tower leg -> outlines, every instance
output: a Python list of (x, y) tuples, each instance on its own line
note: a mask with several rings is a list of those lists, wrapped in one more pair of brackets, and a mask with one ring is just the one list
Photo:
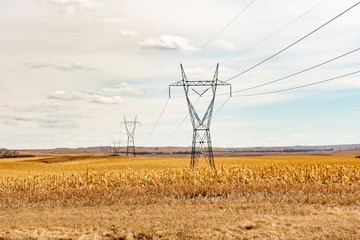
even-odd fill
[(215, 166), (213, 153), (210, 134), (210, 130), (208, 129), (194, 129), (193, 132), (192, 150), (190, 167), (193, 168), (196, 166), (201, 155), (202, 154), (211, 169), (215, 169)]
[(208, 128), (206, 131), (207, 147), (207, 158), (210, 168), (215, 169), (215, 165), (213, 153), (212, 144), (210, 135), (210, 131)]

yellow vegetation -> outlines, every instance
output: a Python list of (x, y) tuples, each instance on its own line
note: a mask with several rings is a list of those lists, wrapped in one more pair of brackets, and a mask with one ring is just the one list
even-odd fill
[(360, 196), (360, 160), (351, 156), (290, 155), (217, 158), (218, 169), (214, 171), (206, 168), (204, 163), (198, 168), (181, 167), (189, 160), (182, 158), (143, 158), (107, 157), (46, 158), (18, 160), (6, 160), (1, 162), (3, 173), (0, 178), (0, 203), (7, 204), (14, 203), (13, 198), (9, 203), (10, 195), (19, 199), (15, 204), (30, 204), (56, 201), (57, 204), (78, 204), (83, 205), (99, 203), (109, 204), (134, 198), (141, 202), (161, 200), (165, 198), (184, 199), (199, 197), (241, 197), (251, 201), (269, 200), (274, 201), (317, 202), (347, 204), (359, 202)]
[(217, 171), (209, 170), (203, 161), (199, 163), (199, 167), (193, 170), (189, 168), (189, 158), (178, 157), (168, 158), (80, 156), (18, 159), (0, 159), (0, 238), (11, 239), (246, 239), (254, 238), (267, 239), (359, 239), (360, 209), (360, 159), (353, 156), (337, 156), (288, 154), (284, 155), (251, 156), (241, 157), (219, 157), (215, 159)]

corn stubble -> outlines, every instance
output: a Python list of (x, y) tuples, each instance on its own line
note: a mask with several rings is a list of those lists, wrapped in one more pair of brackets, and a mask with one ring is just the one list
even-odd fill
[(0, 161), (0, 239), (151, 239), (308, 239), (360, 239), (360, 159), (349, 156), (295, 155), (284, 155), (216, 158), (218, 170), (213, 171), (205, 167), (204, 161), (200, 167), (193, 170), (187, 168), (188, 158), (164, 158), (86, 157), (11, 159)]
[(26, 176), (0, 176), (0, 207), (9, 207), (47, 205), (70, 206), (112, 205), (120, 202), (131, 204), (146, 204), (172, 200), (182, 200), (198, 198), (226, 198), (237, 199), (248, 202), (264, 202), (311, 203), (348, 205), (360, 203), (360, 168), (358, 164), (341, 165), (337, 164), (329, 164), (325, 162), (313, 164), (295, 164), (260, 166), (232, 166), (222, 167), (214, 171), (204, 167), (195, 169), (146, 169), (115, 171), (92, 171), (56, 174), (45, 174)]

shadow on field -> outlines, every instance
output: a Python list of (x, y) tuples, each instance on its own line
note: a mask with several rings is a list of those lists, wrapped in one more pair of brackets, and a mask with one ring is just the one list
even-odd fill
[[(94, 160), (101, 159), (114, 158), (114, 156), (93, 156), (86, 155), (82, 156), (60, 156), (44, 158), (36, 159), (32, 160), (32, 159), (20, 161), (23, 162), (29, 162), (50, 163), (48, 164), (54, 163), (58, 163), (75, 161), (84, 160)], [(119, 155), (118, 157), (120, 157)]]

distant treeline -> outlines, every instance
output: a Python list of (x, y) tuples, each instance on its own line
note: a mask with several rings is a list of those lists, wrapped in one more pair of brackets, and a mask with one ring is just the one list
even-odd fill
[[(297, 149), (292, 148), (288, 149), (271, 150), (271, 149), (265, 150), (267, 149), (261, 150), (242, 150), (218, 151), (214, 151), (214, 153), (291, 153), (306, 152), (327, 151), (333, 151), (333, 148), (321, 149)], [(168, 154), (181, 155), (193, 154), (192, 153), (191, 151), (186, 151), (166, 152), (162, 152), (164, 151), (156, 152), (140, 151), (135, 153), (137, 154), (135, 155), (147, 155), (151, 154), (156, 155), (164, 155)], [(126, 151), (119, 151), (117, 148), (117, 151), (114, 151), (114, 148), (109, 147), (108, 151), (101, 151), (105, 154), (109, 154), (116, 155), (122, 154), (120, 155), (126, 154)]]
[[(308, 152), (327, 151), (333, 151), (333, 148), (330, 148), (326, 149), (293, 149), (273, 150), (243, 150), (223, 151), (214, 151), (214, 153), (218, 152), (225, 153), (289, 153)], [(166, 152), (148, 152), (142, 151), (144, 152), (136, 152), (137, 155), (145, 155), (150, 154), (163, 155), (168, 154), (181, 155), (192, 154), (192, 152), (190, 151), (186, 151)], [(126, 152), (120, 152), (118, 152), (123, 154), (124, 153), (126, 154)]]
[[(158, 155), (173, 154), (191, 154), (191, 152), (187, 151), (171, 152), (149, 152), (144, 151), (140, 152), (136, 152), (136, 155), (147, 155), (151, 154), (156, 155), (154, 154)], [(123, 155), (127, 153), (126, 151), (119, 151), (121, 152), (112, 153), (112, 155), (116, 155), (121, 154)], [(129, 154), (131, 154), (130, 152)]]
[(325, 151), (333, 151), (333, 148), (329, 148), (327, 149), (291, 149), (273, 150), (239, 150), (231, 151), (229, 152), (236, 153), (279, 153), (283, 152), (285, 153), (302, 152), (308, 152)]
[(10, 150), (3, 148), (1, 148), (0, 151), (0, 158), (14, 158), (31, 157), (35, 157), (34, 155), (26, 154), (18, 154), (20, 153), (16, 150)]

